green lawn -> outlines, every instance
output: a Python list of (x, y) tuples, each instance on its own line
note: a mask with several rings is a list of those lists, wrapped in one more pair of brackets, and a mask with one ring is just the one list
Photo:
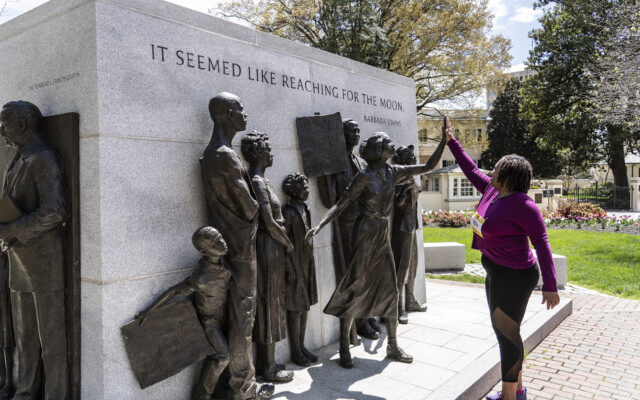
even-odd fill
[[(615, 233), (583, 231), (575, 230), (548, 230), (549, 238), (552, 250), (556, 254), (568, 256), (568, 278), (569, 282), (606, 293), (622, 297), (640, 299), (640, 236)], [(467, 263), (480, 263), (480, 255), (478, 251), (471, 249), (472, 230), (468, 228), (424, 228), (424, 236), (425, 242), (457, 242), (465, 244), (466, 248), (465, 257)]]

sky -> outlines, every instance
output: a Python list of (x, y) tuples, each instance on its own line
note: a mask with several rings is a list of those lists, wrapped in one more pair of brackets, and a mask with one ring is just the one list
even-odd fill
[[(491, 34), (499, 34), (511, 39), (513, 45), (511, 52), (513, 57), (512, 64), (512, 70), (521, 70), (533, 43), (526, 34), (533, 29), (539, 27), (538, 18), (543, 14), (541, 9), (533, 9), (533, 0), (489, 0), (488, 6), (495, 18)], [(46, 0), (0, 0), (0, 24), (1, 24), (48, 1)], [(220, 0), (167, 0), (170, 2), (205, 13), (210, 9), (216, 7)]]

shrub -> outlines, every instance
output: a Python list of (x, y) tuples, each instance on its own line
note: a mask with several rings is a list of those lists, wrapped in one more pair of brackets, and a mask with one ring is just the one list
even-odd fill
[(462, 227), (468, 224), (471, 218), (471, 214), (463, 212), (453, 211), (446, 211), (440, 210), (433, 213), (434, 216), (433, 221), (441, 227)]
[(596, 204), (588, 203), (578, 203), (572, 200), (560, 200), (556, 211), (548, 214), (546, 217), (552, 219), (565, 218), (569, 220), (576, 220), (581, 217), (582, 221), (593, 219), (603, 220), (607, 215), (607, 214), (601, 207)]

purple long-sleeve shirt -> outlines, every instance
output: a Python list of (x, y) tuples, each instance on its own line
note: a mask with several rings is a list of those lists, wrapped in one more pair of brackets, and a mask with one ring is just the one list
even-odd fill
[(481, 172), (475, 164), (464, 151), (458, 141), (454, 138), (448, 142), (449, 148), (468, 180), (483, 195), (475, 212), (485, 219), (481, 229), (482, 237), (474, 232), (472, 248), (480, 251), (493, 262), (506, 267), (516, 269), (523, 269), (531, 267), (536, 263), (536, 259), (529, 245), (529, 239), (536, 250), (543, 282), (542, 290), (553, 292), (557, 291), (556, 275), (544, 220), (538, 208), (530, 197), (526, 193), (518, 192), (502, 198), (498, 198), (498, 190), (490, 185), (491, 178)]

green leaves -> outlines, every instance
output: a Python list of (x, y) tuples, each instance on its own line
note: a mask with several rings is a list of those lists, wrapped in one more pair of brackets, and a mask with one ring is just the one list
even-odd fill
[(451, 98), (470, 91), (478, 91), (497, 79), (508, 66), (511, 58), (509, 54), (510, 41), (502, 36), (488, 36), (493, 17), (487, 10), (487, 0), (323, 0), (236, 0), (222, 5), (215, 13), (219, 16), (244, 20), (261, 30), (413, 78), (416, 82), (416, 98), (419, 112), (426, 104), (439, 100)]

